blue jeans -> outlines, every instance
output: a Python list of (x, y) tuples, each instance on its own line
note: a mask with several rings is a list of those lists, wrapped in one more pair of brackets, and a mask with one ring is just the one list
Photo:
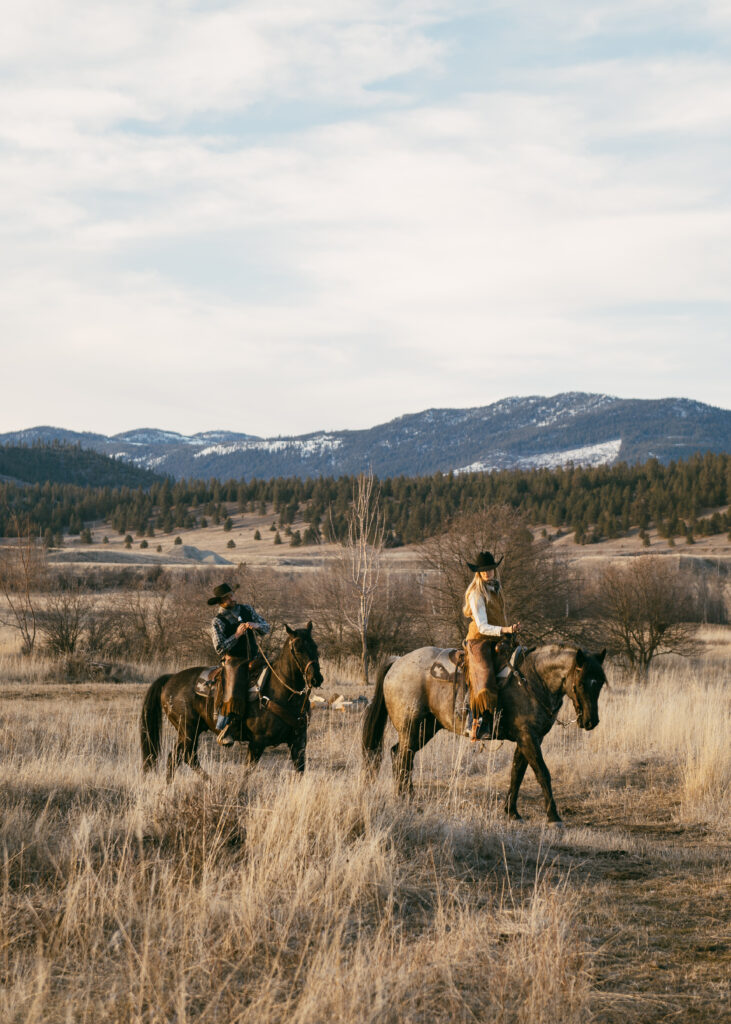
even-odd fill
[(216, 725), (217, 730), (222, 730), (228, 723), (230, 719), (230, 715), (224, 715), (219, 713)]

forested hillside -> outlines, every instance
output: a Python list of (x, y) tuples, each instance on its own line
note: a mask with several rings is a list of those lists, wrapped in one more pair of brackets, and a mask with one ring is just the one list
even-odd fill
[[(632, 528), (657, 527), (664, 536), (692, 536), (725, 532), (731, 529), (728, 507), (731, 488), (731, 455), (709, 453), (664, 465), (653, 458), (641, 465), (618, 464), (612, 467), (539, 469), (387, 478), (380, 481), (380, 501), (385, 518), (387, 542), (393, 546), (418, 542), (443, 530), (455, 514), (487, 504), (505, 503), (524, 511), (531, 523), (575, 531), (577, 542), (585, 543), (622, 535)], [(188, 480), (174, 482), (149, 475), (150, 486), (84, 486), (50, 481), (28, 485), (0, 482), (0, 535), (12, 536), (17, 521), (57, 541), (63, 532), (77, 534), (91, 521), (107, 521), (110, 530), (148, 535), (223, 521), (232, 502), (239, 512), (274, 510), (283, 526), (302, 518), (307, 525), (299, 540), (310, 545), (325, 539), (343, 539), (346, 527), (346, 515), (357, 478), (349, 476), (310, 479), (286, 478), (229, 482)]]
[(49, 444), (36, 443), (31, 445), (0, 445), (0, 477), (9, 477), (25, 483), (64, 483), (95, 487), (148, 486), (160, 477), (153, 472), (82, 447), (78, 444), (71, 445), (57, 441)]

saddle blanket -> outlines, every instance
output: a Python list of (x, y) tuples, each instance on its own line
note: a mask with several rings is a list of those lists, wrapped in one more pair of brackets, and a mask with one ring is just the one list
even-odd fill
[[(204, 669), (196, 680), (195, 691), (200, 696), (207, 698), (215, 687), (220, 669), (220, 665)], [(267, 665), (259, 676), (255, 684), (251, 686), (248, 692), (249, 700), (257, 698), (270, 673), (270, 669)]]

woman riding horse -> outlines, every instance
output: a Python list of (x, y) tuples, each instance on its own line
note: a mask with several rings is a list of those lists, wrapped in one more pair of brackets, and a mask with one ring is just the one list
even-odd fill
[(493, 731), (498, 697), (498, 686), (494, 660), (494, 647), (501, 636), (513, 635), (519, 627), (518, 623), (507, 625), (502, 587), (495, 573), (503, 558), (496, 562), (491, 551), (482, 551), (474, 563), (466, 562), (474, 576), (464, 595), (463, 614), (471, 620), (465, 643), (469, 661), (470, 697), (470, 710), (466, 729), (473, 743), (480, 734)]

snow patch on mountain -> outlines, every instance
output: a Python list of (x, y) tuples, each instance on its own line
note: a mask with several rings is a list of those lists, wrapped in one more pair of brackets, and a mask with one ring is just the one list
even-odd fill
[(242, 441), (229, 444), (220, 444), (208, 446), (195, 453), (193, 457), (197, 459), (208, 456), (219, 455), (227, 455), (235, 452), (248, 451), (281, 452), (285, 451), (296, 452), (304, 456), (311, 456), (334, 450), (342, 446), (342, 439), (326, 434), (321, 434), (301, 439), (290, 438), (282, 439)]
[(622, 442), (620, 438), (609, 441), (558, 452), (543, 453), (526, 457), (514, 458), (497, 451), (490, 460), (478, 461), (455, 470), (455, 473), (483, 472), (503, 468), (554, 468), (572, 463), (583, 466), (595, 466), (609, 464), (618, 457)]

